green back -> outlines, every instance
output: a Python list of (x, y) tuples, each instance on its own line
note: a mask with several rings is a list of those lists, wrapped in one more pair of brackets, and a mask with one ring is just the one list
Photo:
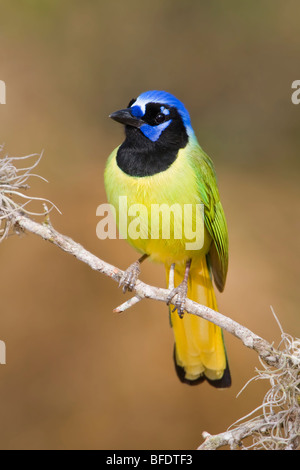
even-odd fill
[(199, 182), (199, 191), (201, 199), (204, 205), (205, 224), (213, 240), (211, 246), (208, 257), (209, 262), (214, 278), (215, 283), (218, 289), (222, 292), (225, 285), (228, 266), (228, 236), (227, 225), (222, 205), (220, 199), (217, 183), (216, 175), (212, 161), (201, 148), (196, 141), (193, 150), (189, 156), (190, 161), (194, 168)]

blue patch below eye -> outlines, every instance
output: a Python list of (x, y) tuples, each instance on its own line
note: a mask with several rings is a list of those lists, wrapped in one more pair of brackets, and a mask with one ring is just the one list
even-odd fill
[(147, 124), (143, 124), (140, 128), (140, 129), (147, 138), (154, 142), (158, 140), (162, 132), (168, 127), (171, 122), (171, 120), (169, 120), (157, 126), (152, 126)]
[(139, 118), (143, 116), (144, 114), (142, 110), (139, 106), (134, 106), (130, 108), (130, 111), (133, 116)]

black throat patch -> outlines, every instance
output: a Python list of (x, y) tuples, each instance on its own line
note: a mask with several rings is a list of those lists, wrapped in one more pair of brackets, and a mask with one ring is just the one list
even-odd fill
[(116, 159), (118, 165), (121, 170), (130, 176), (141, 177), (151, 176), (164, 171), (168, 169), (177, 158), (179, 149), (185, 147), (188, 142), (188, 136), (180, 115), (175, 108), (170, 108), (170, 113), (171, 123), (162, 133), (158, 140), (154, 142), (149, 139), (137, 128), (130, 126), (125, 126), (126, 138), (118, 150)]

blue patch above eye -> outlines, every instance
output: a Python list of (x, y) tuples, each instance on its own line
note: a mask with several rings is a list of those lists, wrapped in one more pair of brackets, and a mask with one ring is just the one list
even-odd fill
[(143, 116), (144, 114), (142, 110), (139, 106), (132, 106), (130, 109), (131, 114), (135, 117), (139, 118)]
[(168, 127), (171, 122), (171, 120), (169, 120), (157, 126), (152, 126), (147, 124), (143, 124), (140, 128), (140, 129), (147, 138), (154, 142), (158, 140), (162, 132)]
[(163, 114), (167, 116), (171, 113), (170, 112), (169, 109), (165, 108), (166, 107), (161, 106), (160, 110), (162, 114)]

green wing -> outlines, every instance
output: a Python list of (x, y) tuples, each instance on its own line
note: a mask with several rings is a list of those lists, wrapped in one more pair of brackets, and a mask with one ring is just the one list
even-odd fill
[(204, 205), (204, 215), (206, 227), (212, 238), (212, 242), (209, 253), (209, 259), (216, 286), (221, 292), (224, 290), (228, 267), (228, 236), (227, 225), (222, 205), (220, 199), (214, 167), (210, 158), (199, 148), (196, 168), (199, 184), (199, 190), (202, 201)]

